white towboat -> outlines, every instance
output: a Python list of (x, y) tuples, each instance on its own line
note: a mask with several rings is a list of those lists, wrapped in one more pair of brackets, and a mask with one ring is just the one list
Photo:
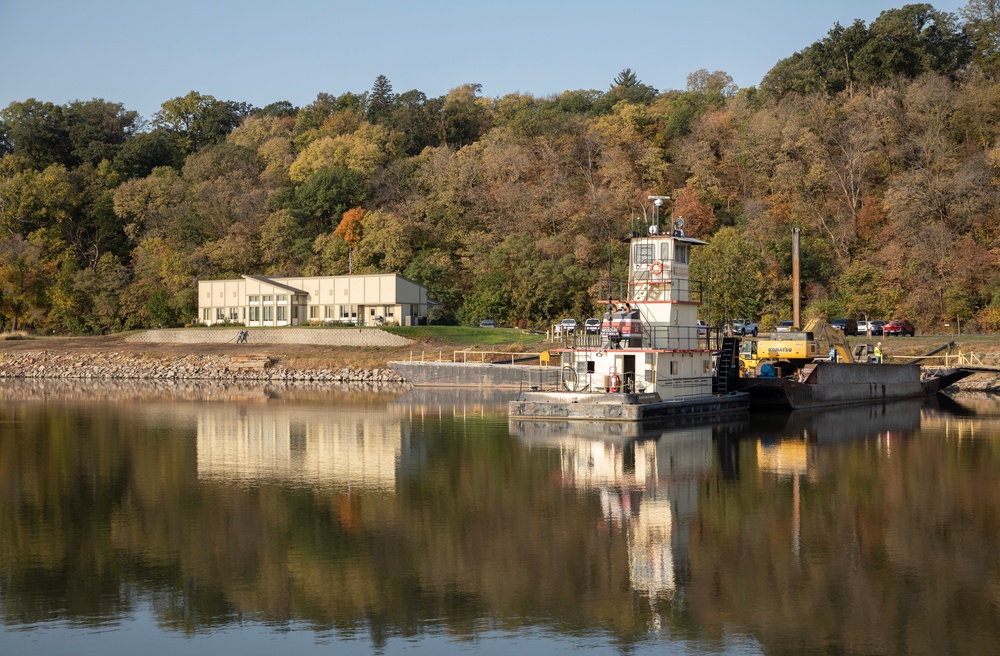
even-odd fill
[(635, 236), (630, 240), (627, 299), (610, 302), (602, 323), (600, 341), (583, 338), (553, 352), (561, 354), (560, 390), (530, 389), (509, 404), (510, 417), (599, 419), (624, 421), (747, 410), (748, 395), (736, 392), (727, 393), (728, 366), (736, 364), (731, 350), (719, 360), (718, 373), (712, 359), (720, 352), (709, 348), (707, 336), (699, 336), (697, 317), (701, 295), (695, 292), (688, 273), (693, 248), (707, 243), (684, 235), (682, 218), (666, 234), (661, 233), (657, 224), (650, 227), (646, 236)]

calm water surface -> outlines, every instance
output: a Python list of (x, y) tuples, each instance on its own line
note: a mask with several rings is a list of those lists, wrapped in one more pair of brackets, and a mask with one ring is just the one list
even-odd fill
[(725, 423), (634, 427), (507, 420), (505, 395), (468, 390), (385, 393), (256, 387), (88, 385), (55, 381), (0, 385), (0, 654), (106, 654), (432, 653), (795, 654), (987, 654), (1000, 652), (1000, 401), (965, 397), (959, 403), (868, 406), (818, 414), (755, 416)]

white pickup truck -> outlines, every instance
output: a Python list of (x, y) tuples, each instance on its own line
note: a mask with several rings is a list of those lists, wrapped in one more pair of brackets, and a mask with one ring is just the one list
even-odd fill
[(755, 337), (758, 335), (758, 323), (750, 321), (749, 319), (738, 319), (733, 322), (732, 330), (733, 334), (742, 336), (751, 335)]

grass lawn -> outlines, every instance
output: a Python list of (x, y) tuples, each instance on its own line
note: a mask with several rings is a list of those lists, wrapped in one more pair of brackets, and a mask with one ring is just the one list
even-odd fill
[(391, 333), (420, 342), (426, 341), (445, 346), (462, 347), (511, 345), (520, 345), (526, 347), (542, 343), (545, 339), (545, 335), (528, 333), (514, 328), (485, 328), (454, 326), (388, 326), (381, 329)]

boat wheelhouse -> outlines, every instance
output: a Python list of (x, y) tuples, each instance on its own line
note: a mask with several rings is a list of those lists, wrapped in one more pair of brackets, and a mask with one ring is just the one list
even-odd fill
[(647, 236), (632, 237), (630, 243), (626, 299), (610, 302), (602, 323), (600, 343), (594, 344), (583, 339), (556, 350), (562, 355), (564, 383), (567, 390), (577, 392), (657, 394), (661, 400), (676, 400), (711, 395), (713, 390), (712, 352), (705, 336), (699, 337), (697, 318), (700, 296), (688, 275), (692, 249), (707, 242), (684, 236), (682, 229), (683, 223), (679, 222), (669, 234), (661, 234), (654, 225)]

